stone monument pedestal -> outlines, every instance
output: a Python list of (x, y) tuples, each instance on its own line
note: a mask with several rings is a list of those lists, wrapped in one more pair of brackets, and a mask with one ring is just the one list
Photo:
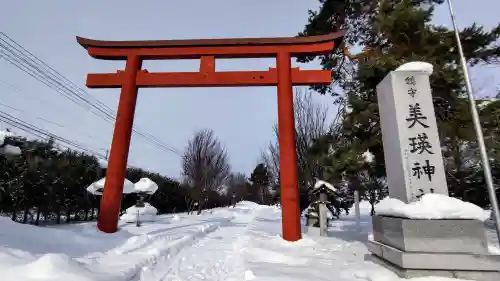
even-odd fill
[(384, 216), (373, 216), (373, 239), (368, 240), (368, 249), (376, 257), (374, 261), (390, 269), (400, 276), (406, 278), (432, 276), (452, 277), (482, 281), (500, 281), (500, 255), (489, 254), (484, 227), (484, 223), (478, 220), (439, 219), (427, 220), (401, 218)]

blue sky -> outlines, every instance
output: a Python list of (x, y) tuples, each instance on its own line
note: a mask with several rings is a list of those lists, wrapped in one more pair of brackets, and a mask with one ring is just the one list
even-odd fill
[[(41, 1), (5, 1), (0, 16), (0, 30), (5, 33), (84, 90), (85, 75), (90, 72), (113, 72), (124, 67), (123, 63), (94, 60), (75, 42), (75, 36), (107, 40), (188, 39), (197, 38), (295, 36), (307, 21), (307, 10), (318, 6), (318, 0), (256, 0), (252, 1), (234, 0), (197, 1), (193, 0), (147, 1), (65, 1), (61, 0)], [(234, 171), (250, 173), (257, 163), (261, 151), (273, 137), (272, 128), (277, 119), (276, 89), (269, 87), (244, 88), (152, 89), (140, 90), (136, 113), (135, 124), (181, 152), (196, 129), (212, 128), (227, 148)], [(11, 107), (0, 105), (0, 109), (60, 136), (78, 142), (92, 150), (103, 151), (110, 146), (113, 126), (71, 102), (33, 78), (0, 58), (0, 83), (1, 103)], [(176, 177), (180, 174), (180, 157), (172, 153), (164, 152), (134, 135), (128, 164)], [(455, 0), (454, 4), (459, 27), (475, 22), (491, 27), (499, 20), (496, 12), (500, 7), (498, 0), (481, 0), (481, 5), (474, 4), (469, 0)], [(492, 93), (497, 86), (499, 71), (493, 67), (473, 71), (473, 83), (481, 96)], [(262, 70), (275, 65), (272, 59), (246, 60), (217, 61), (217, 70)], [(147, 62), (142, 66), (150, 71), (195, 71), (199, 65), (197, 61), (163, 61), (159, 62)], [(117, 106), (119, 89), (93, 90), (87, 89), (89, 93), (113, 109)], [(438, 9), (435, 21), (440, 24), (451, 26), (447, 6)], [(323, 104), (331, 104), (332, 98), (316, 95), (316, 99)], [(309, 69), (317, 68), (318, 64), (300, 66)], [(335, 109), (330, 105), (332, 116)]]

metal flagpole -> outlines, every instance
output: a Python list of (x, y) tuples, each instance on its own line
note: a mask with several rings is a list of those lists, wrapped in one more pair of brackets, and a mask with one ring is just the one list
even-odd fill
[(481, 126), (471, 83), (466, 60), (463, 51), (459, 33), (456, 23), (453, 8), (450, 0), (447, 0), (450, 14), (453, 25), (463, 71), (470, 104), (470, 108), (474, 126), (477, 137), (484, 173), (486, 183), (488, 190), (489, 197), (492, 211), (495, 222), (497, 235), (500, 244), (500, 213), (495, 190), (493, 183), (491, 171)]

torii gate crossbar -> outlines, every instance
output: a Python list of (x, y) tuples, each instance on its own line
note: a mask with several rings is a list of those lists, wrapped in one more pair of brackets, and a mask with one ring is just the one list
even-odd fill
[[(278, 117), (280, 160), (280, 174), (283, 238), (288, 241), (298, 241), (301, 237), (298, 179), (297, 170), (292, 87), (295, 85), (330, 84), (332, 80), (331, 70), (303, 70), (291, 67), (291, 58), (306, 55), (323, 55), (331, 53), (343, 37), (343, 31), (324, 35), (304, 37), (214, 39), (139, 41), (101, 41), (77, 37), (78, 43), (85, 48), (93, 58), (107, 60), (126, 60), (125, 70), (114, 73), (88, 74), (86, 86), (90, 88), (121, 88), (120, 96), (110, 154), (104, 191), (102, 197), (97, 227), (103, 232), (112, 233), (117, 231), (118, 218), (128, 156), (136, 103), (139, 88), (156, 87), (219, 87), (242, 86), (278, 86)], [(215, 71), (215, 59), (224, 59), (237, 58), (276, 58), (276, 67), (265, 71), (233, 71), (219, 72)], [(150, 73), (141, 67), (144, 60), (170, 60), (173, 59), (200, 59), (200, 72), (162, 72)]]

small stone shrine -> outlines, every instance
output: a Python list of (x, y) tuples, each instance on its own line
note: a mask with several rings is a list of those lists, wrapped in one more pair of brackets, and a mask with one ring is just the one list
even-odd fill
[[(432, 193), (448, 195), (446, 180), (429, 79), (432, 69), (430, 64), (422, 62), (412, 62), (402, 66), (395, 71), (390, 72), (377, 87), (377, 92), (387, 177), (389, 196), (407, 203), (417, 201), (423, 194)], [(374, 261), (388, 267), (401, 277), (440, 276), (486, 281), (500, 281), (500, 255), (489, 254), (483, 221), (478, 220), (460, 219), (412, 219), (399, 217), (378, 215), (373, 217), (373, 239), (368, 240), (368, 248), (375, 257)], [(419, 66), (412, 69), (408, 65)]]
[(334, 215), (333, 208), (331, 202), (327, 199), (331, 196), (336, 196), (337, 192), (334, 186), (327, 182), (318, 179), (313, 189), (309, 193), (310, 198), (312, 199), (312, 203), (308, 206), (308, 211), (305, 215), (306, 219), (306, 225), (313, 227), (320, 227), (320, 236), (327, 236), (328, 221), (327, 212), (330, 211)]

